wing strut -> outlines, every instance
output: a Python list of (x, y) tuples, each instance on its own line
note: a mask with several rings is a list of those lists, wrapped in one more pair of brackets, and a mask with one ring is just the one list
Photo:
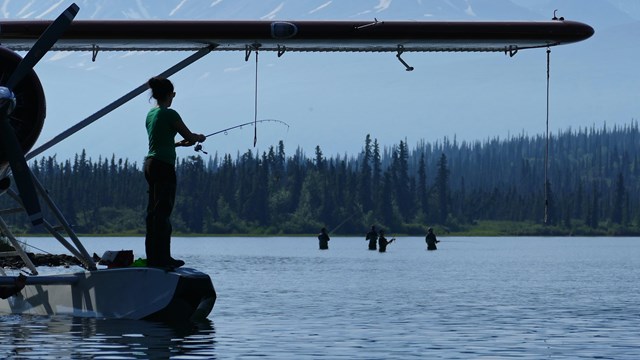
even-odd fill
[[(69, 128), (39, 147), (33, 150), (26, 155), (27, 160), (32, 159), (75, 133), (123, 105), (148, 89), (146, 82), (90, 116), (81, 121)], [(211, 52), (216, 47), (212, 45), (201, 49), (157, 76), (168, 77), (178, 72)]]
[[(46, 229), (77, 258), (81, 261), (86, 268), (91, 269), (95, 269), (95, 263), (75, 234), (71, 226), (61, 213), (47, 193), (43, 186), (33, 177), (33, 185), (43, 198), (62, 226), (62, 228), (72, 240), (75, 246), (69, 243), (56, 228), (43, 219), (42, 220)], [(146, 82), (144, 84), (131, 91), (92, 115), (73, 126), (26, 155), (25, 159), (31, 159), (45, 151), (124, 104), (148, 89)], [(168, 77), (178, 72), (209, 53), (216, 47), (214, 46), (209, 46), (199, 50), (195, 53), (161, 73), (159, 76)], [(15, 194), (14, 198), (19, 201), (19, 197)]]

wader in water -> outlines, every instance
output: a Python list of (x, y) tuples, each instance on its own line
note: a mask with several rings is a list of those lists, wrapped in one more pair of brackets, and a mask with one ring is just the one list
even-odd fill
[(437, 250), (437, 246), (435, 245), (439, 242), (436, 238), (436, 236), (431, 228), (428, 228), (428, 233), (425, 240), (427, 244), (427, 250)]
[(319, 244), (319, 248), (320, 250), (324, 250), (328, 249), (328, 242), (330, 239), (330, 238), (327, 233), (326, 228), (322, 228), (321, 231), (321, 232), (318, 236)]
[(366, 238), (369, 242), (368, 247), (369, 250), (377, 250), (377, 243), (378, 235), (376, 231), (374, 226), (373, 225), (371, 231), (367, 233)]
[(382, 232), (381, 233), (378, 239), (379, 247), (379, 252), (386, 252), (387, 245), (391, 243), (396, 239), (394, 238), (388, 241), (384, 236)]

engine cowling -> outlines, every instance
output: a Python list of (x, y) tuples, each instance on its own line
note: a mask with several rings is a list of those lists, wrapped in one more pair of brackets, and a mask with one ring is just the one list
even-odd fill
[[(41, 133), (46, 115), (46, 108), (44, 91), (40, 81), (35, 71), (31, 70), (13, 90), (16, 100), (16, 106), (10, 117), (10, 123), (14, 130), (21, 146), (23, 152), (26, 153), (32, 148)], [(22, 59), (20, 55), (6, 48), (0, 46), (0, 85), (4, 85)], [(0, 177), (5, 172), (8, 167), (8, 156), (0, 149)]]

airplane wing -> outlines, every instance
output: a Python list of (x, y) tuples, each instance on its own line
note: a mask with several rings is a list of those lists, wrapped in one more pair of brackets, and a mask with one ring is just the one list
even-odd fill
[[(151, 51), (192, 50), (213, 46), (217, 51), (245, 51), (256, 48), (261, 51), (294, 52), (508, 52), (513, 53), (518, 50), (562, 45), (585, 40), (594, 34), (593, 28), (584, 23), (560, 20), (542, 21), (381, 21), (366, 22), (360, 21), (183, 21), (75, 20), (51, 50), (54, 51)], [(15, 51), (28, 51), (51, 22), (42, 20), (0, 21), (0, 44)]]
[[(470, 22), (422, 21), (189, 21), (74, 20), (79, 8), (73, 4), (54, 21), (40, 20), (0, 21), (0, 182), (0, 194), (8, 188), (7, 178), (9, 166), (20, 191), (20, 197), (34, 225), (42, 223), (42, 217), (36, 192), (24, 153), (30, 150), (40, 133), (45, 117), (45, 105), (43, 89), (33, 68), (47, 51), (92, 51), (94, 61), (98, 51), (161, 51), (192, 50), (197, 52), (164, 73), (171, 74), (211, 51), (245, 51), (245, 59), (254, 51), (276, 51), (279, 57), (286, 52), (395, 52), (407, 71), (414, 70), (399, 57), (404, 52), (505, 52), (512, 56), (521, 49), (556, 46), (585, 40), (594, 34), (593, 28), (583, 23), (558, 19), (537, 22), (517, 21)], [(82, 121), (38, 149), (52, 146), (146, 89), (144, 84), (88, 118)], [(28, 52), (23, 59), (17, 51)]]

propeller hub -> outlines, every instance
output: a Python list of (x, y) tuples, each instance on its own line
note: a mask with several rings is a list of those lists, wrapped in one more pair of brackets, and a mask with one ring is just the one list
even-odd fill
[(6, 115), (8, 115), (12, 113), (16, 106), (16, 99), (12, 91), (6, 87), (0, 86), (0, 108), (5, 106), (8, 102), (8, 106), (6, 110), (7, 111)]

